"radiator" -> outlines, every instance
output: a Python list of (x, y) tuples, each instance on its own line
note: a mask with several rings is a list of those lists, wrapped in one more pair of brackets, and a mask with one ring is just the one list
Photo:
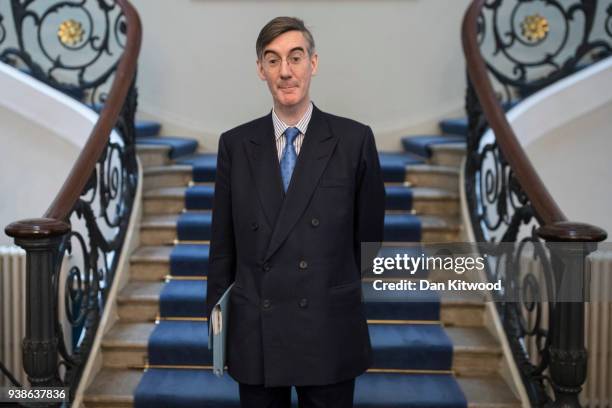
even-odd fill
[[(25, 251), (18, 247), (12, 246), (0, 246), (0, 360), (21, 384), (27, 384), (27, 378), (22, 368), (22, 361), (21, 342), (25, 335)], [(10, 386), (10, 381), (0, 372), (0, 386)]]
[[(587, 273), (590, 283), (589, 288), (592, 301), (585, 303), (585, 347), (588, 352), (588, 361), (587, 378), (580, 396), (580, 402), (584, 408), (612, 408), (612, 265), (612, 250), (606, 246), (591, 254), (587, 259)], [(543, 288), (544, 282), (541, 264), (531, 259), (531, 252), (527, 250), (521, 260), (521, 274), (532, 272)], [(537, 349), (534, 338), (530, 338), (526, 345), (530, 355), (534, 356)], [(543, 322), (548, 322), (548, 307), (544, 303), (542, 317)], [(525, 315), (528, 325), (534, 325), (534, 316)], [(537, 364), (536, 360), (532, 358), (532, 363)], [(542, 328), (547, 328), (546, 323)], [(547, 369), (545, 374), (549, 374)]]
[(593, 301), (585, 305), (586, 334), (585, 343), (589, 355), (588, 364), (587, 379), (581, 397), (584, 405), (590, 408), (612, 408), (612, 300), (612, 250), (602, 249), (590, 255), (589, 260), (591, 280), (590, 290)]

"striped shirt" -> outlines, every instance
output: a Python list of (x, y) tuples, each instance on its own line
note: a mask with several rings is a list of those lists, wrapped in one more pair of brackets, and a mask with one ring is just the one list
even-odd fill
[(294, 146), (298, 156), (305, 136), (305, 132), (307, 128), (312, 115), (313, 107), (312, 101), (310, 103), (307, 110), (303, 116), (295, 126), (290, 126), (284, 123), (276, 114), (273, 107), (272, 115), (278, 158), (280, 162), (286, 143), (286, 137), (283, 137), (286, 129), (290, 127), (297, 127), (301, 133), (294, 139)]

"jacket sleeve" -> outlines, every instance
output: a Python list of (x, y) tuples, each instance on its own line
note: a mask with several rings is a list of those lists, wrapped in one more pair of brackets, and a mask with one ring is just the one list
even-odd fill
[[(372, 265), (372, 260), (376, 255), (383, 239), (385, 208), (385, 188), (372, 129), (367, 125), (361, 151), (357, 174), (355, 225), (355, 247), (356, 261), (362, 273)], [(374, 243), (366, 246), (361, 245), (368, 242)], [(367, 251), (362, 253), (362, 249), (367, 247)]]
[(224, 292), (235, 279), (235, 259), (236, 259), (231, 196), (231, 157), (227, 148), (224, 134), (222, 134), (219, 141), (215, 181), (211, 230), (206, 302), (207, 306), (207, 316), (210, 317), (213, 308)]

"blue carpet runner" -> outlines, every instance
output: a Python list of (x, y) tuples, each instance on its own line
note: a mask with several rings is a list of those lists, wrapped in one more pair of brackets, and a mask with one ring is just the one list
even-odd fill
[[(370, 282), (363, 282), (364, 310), (368, 320), (373, 351), (373, 368), (395, 370), (428, 370), (405, 372), (368, 372), (357, 378), (355, 393), (355, 408), (405, 407), (424, 408), (465, 408), (468, 404), (454, 377), (448, 373), (452, 366), (453, 351), (452, 344), (440, 322), (440, 297), (435, 291), (420, 292), (376, 291)], [(229, 375), (217, 379), (210, 370), (190, 366), (211, 366), (211, 354), (207, 347), (207, 323), (204, 319), (206, 306), (206, 277), (208, 270), (209, 244), (181, 242), (172, 248), (169, 264), (171, 279), (166, 282), (160, 294), (160, 321), (156, 325), (148, 341), (148, 363), (153, 366), (146, 370), (135, 392), (135, 407), (239, 407), (238, 386)], [(180, 214), (176, 225), (178, 238), (182, 241), (206, 241), (210, 239), (211, 211), (214, 188), (216, 154), (194, 153), (175, 139), (158, 138), (159, 128), (153, 123), (140, 122), (138, 138), (147, 143), (162, 143), (173, 147), (175, 162), (192, 165), (193, 181), (207, 183), (186, 187), (185, 207), (188, 211)], [(404, 185), (387, 185), (386, 209), (396, 211), (385, 216), (385, 241), (417, 242), (421, 240), (422, 227), (418, 217), (410, 213), (413, 201), (412, 190)], [(385, 182), (404, 182), (407, 165), (422, 163), (423, 159), (409, 152), (380, 152), (380, 160)], [(419, 245), (412, 248), (384, 248), (379, 255), (388, 256), (403, 252), (418, 256), (421, 251)], [(427, 271), (419, 270), (412, 278), (427, 277)], [(293, 389), (293, 407), (297, 406), (296, 394)], [(393, 273), (387, 273), (385, 277), (394, 277)], [(161, 368), (172, 365), (178, 368)], [(378, 276), (370, 273), (369, 278)]]
[(402, 145), (405, 151), (412, 153), (420, 157), (427, 158), (432, 156), (431, 146), (435, 145), (451, 143), (466, 142), (466, 138), (462, 136), (440, 135), (426, 135), (422, 136), (409, 136), (402, 138)]
[(198, 142), (194, 139), (174, 137), (161, 137), (157, 136), (153, 137), (148, 137), (142, 136), (138, 138), (138, 144), (147, 144), (168, 146), (171, 148), (169, 156), (172, 160), (182, 156), (194, 153), (198, 146)]

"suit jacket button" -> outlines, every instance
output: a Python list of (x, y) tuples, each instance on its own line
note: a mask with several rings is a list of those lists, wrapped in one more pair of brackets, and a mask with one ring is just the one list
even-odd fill
[(315, 227), (319, 226), (319, 222), (320, 223), (318, 218), (312, 218), (311, 223), (312, 226)]
[(265, 309), (269, 309), (271, 305), (271, 301), (268, 299), (264, 299), (262, 303), (263, 308)]
[(308, 299), (304, 298), (302, 298), (299, 302), (299, 306), (302, 308), (306, 308), (308, 305)]
[(265, 272), (266, 270), (266, 272), (270, 270), (271, 268), (270, 264), (266, 262), (265, 264), (264, 262), (263, 268)]
[(256, 223), (255, 221), (251, 223), (251, 229), (253, 230), (257, 230), (259, 226), (257, 222)]
[(308, 265), (308, 264), (305, 260), (301, 260), (299, 263), (299, 268), (302, 269), (307, 269)]

